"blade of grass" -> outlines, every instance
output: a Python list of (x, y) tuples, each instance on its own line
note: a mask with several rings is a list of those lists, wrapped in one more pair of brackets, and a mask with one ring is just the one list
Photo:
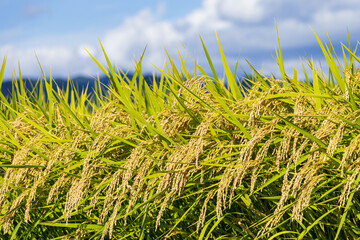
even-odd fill
[[(290, 231), (281, 231), (283, 232), (279, 232), (271, 236), (268, 240), (276, 239), (280, 239), (278, 237), (282, 235), (289, 234), (294, 234), (298, 235), (298, 232)], [(283, 237), (282, 239), (284, 239)]]
[(206, 237), (205, 236), (205, 240), (209, 239), (211, 235), (211, 234), (220, 223), (225, 217), (226, 216), (223, 216), (219, 218), (214, 224), (209, 231)]
[[(313, 71), (313, 82), (314, 94), (321, 95), (319, 81), (317, 72), (314, 68)], [(316, 109), (319, 111), (322, 107), (322, 100), (319, 98), (315, 98)]]
[(330, 53), (328, 53), (320, 39), (313, 30), (312, 30), (317, 40), (320, 47), (327, 62), (329, 66), (329, 68), (334, 77), (342, 92), (345, 92), (345, 82), (339, 70), (339, 69)]
[[(199, 35), (203, 48), (204, 51), (208, 62), (212, 72), (213, 76), (215, 80), (216, 83), (217, 81), (218, 83), (219, 79), (216, 72), (215, 68), (212, 62), (211, 58), (203, 41), (200, 35)], [(206, 74), (207, 73), (203, 74), (206, 75)]]
[(171, 235), (173, 231), (180, 222), (184, 220), (184, 219), (194, 207), (198, 202), (200, 198), (200, 196), (198, 196), (197, 200), (195, 200), (191, 206), (186, 210), (184, 214), (182, 214), (182, 215), (173, 226), (168, 232), (166, 236), (167, 239)]
[(20, 221), (15, 228), (11, 235), (11, 236), (10, 240), (15, 240), (17, 236), (17, 233), (20, 227), (23, 222), (21, 221)]
[(321, 221), (321, 220), (334, 211), (338, 209), (338, 207), (336, 207), (328, 211), (320, 217), (318, 218), (314, 221), (313, 221), (311, 225), (310, 225), (302, 232), (301, 233), (298, 237), (297, 239), (300, 240), (304, 238), (309, 231)]
[(2, 86), (5, 72), (5, 68), (7, 59), (6, 55), (3, 60), (0, 72), (0, 92), (2, 95)]
[(243, 99), (243, 95), (241, 93), (240, 88), (236, 81), (235, 77), (231, 71), (229, 67), (223, 50), (219, 39), (218, 34), (216, 34), (217, 39), (221, 56), (222, 61), (229, 85), (231, 90), (232, 96), (235, 99)]
[(284, 63), (283, 58), (281, 47), (279, 35), (278, 28), (276, 23), (275, 21), (276, 33), (277, 33), (278, 47), (280, 49), (276, 50), (277, 60), (279, 67), (282, 78), (284, 82), (287, 81), (287, 77), (285, 71)]
[(354, 183), (353, 184), (353, 189), (348, 198), (347, 201), (345, 208), (340, 220), (340, 223), (339, 223), (335, 238), (335, 240), (339, 238), (340, 233), (343, 227), (346, 220), (347, 215), (351, 209), (353, 205), (353, 201), (354, 195), (357, 191), (356, 190), (360, 182), (360, 174), (358, 174), (356, 179)]

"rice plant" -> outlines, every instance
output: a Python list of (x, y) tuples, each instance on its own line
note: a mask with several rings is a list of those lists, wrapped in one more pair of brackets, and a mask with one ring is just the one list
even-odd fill
[[(0, 227), (2, 239), (315, 239), (354, 239), (360, 236), (360, 206), (359, 202), (360, 174), (360, 126), (359, 111), (360, 70), (355, 68), (355, 63), (360, 61), (350, 44), (343, 46), (343, 64), (339, 59), (330, 40), (328, 44), (323, 44), (315, 34), (329, 67), (326, 71), (315, 66), (309, 58), (306, 63), (311, 71), (304, 70), (305, 81), (299, 80), (296, 68), (292, 76), (286, 73), (279, 39), (277, 59), (282, 79), (267, 77), (253, 68), (252, 76), (239, 82), (229, 66), (219, 40), (219, 47), (225, 74), (223, 80), (216, 72), (203, 40), (202, 45), (212, 72), (211, 77), (195, 62), (193, 74), (185, 67), (184, 58), (179, 54), (181, 66), (176, 66), (170, 55), (164, 66), (157, 68), (162, 80), (147, 84), (142, 73), (142, 56), (135, 65), (135, 74), (131, 79), (120, 69), (114, 67), (101, 44), (106, 61), (106, 66), (90, 55), (111, 82), (111, 86), (104, 92), (99, 77), (93, 94), (70, 87), (73, 83), (69, 78), (66, 89), (54, 88), (53, 78), (42, 73), (37, 85), (31, 90), (26, 88), (19, 68), (18, 73), (14, 72), (12, 95), (10, 99), (1, 94), (0, 111)], [(0, 70), (0, 89), (4, 76), (6, 56)]]

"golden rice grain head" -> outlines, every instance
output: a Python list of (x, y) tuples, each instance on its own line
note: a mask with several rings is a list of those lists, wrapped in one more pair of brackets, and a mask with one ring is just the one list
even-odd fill
[(78, 228), (75, 232), (75, 238), (73, 239), (77, 240), (80, 240), (85, 239), (87, 231), (85, 230), (87, 229), (82, 228)]
[(175, 186), (174, 180), (175, 182), (175, 173), (174, 175), (175, 170), (178, 170), (183, 167), (183, 164), (181, 164), (186, 157), (184, 157), (187, 153), (188, 148), (185, 146), (181, 146), (181, 145), (177, 147), (176, 148), (173, 153), (169, 156), (169, 160), (167, 164), (166, 165), (166, 171), (167, 171), (161, 179), (158, 185), (157, 192), (158, 193), (160, 193), (171, 185), (173, 186), (171, 187), (173, 192), (178, 193), (179, 189), (178, 188), (178, 182)]
[(289, 180), (290, 166), (291, 162), (289, 161), (287, 164), (286, 168), (286, 172), (285, 172), (282, 186), (281, 191), (281, 196), (276, 208), (274, 212), (274, 214), (276, 214), (282, 211), (283, 211), (284, 205), (287, 201), (289, 197), (291, 188), (292, 188), (293, 183), (294, 179)]
[(102, 224), (105, 220), (111, 207), (112, 207), (121, 190), (118, 186), (121, 180), (121, 177), (124, 171), (123, 169), (118, 169), (113, 175), (112, 179), (108, 186), (107, 185), (107, 190), (103, 206), (102, 211), (99, 218), (98, 223), (98, 224)]
[[(146, 157), (146, 158), (142, 164), (141, 163), (133, 182), (133, 183), (130, 190), (130, 194), (127, 208), (126, 213), (129, 213), (130, 211), (136, 203), (138, 199), (142, 193), (144, 189), (144, 184), (146, 177), (149, 173), (153, 164), (154, 164), (152, 159), (148, 157)], [(125, 219), (126, 221), (126, 216)]]
[(306, 207), (310, 206), (309, 205), (313, 190), (318, 184), (320, 182), (324, 179), (324, 175), (322, 174), (317, 175), (316, 171), (314, 171), (309, 173), (306, 179), (295, 204), (293, 207), (292, 215), (292, 219), (300, 220), (298, 221), (302, 224), (303, 215), (303, 211)]
[(32, 187), (31, 187), (28, 195), (26, 201), (25, 209), (24, 220), (26, 223), (30, 221), (31, 221), (30, 216), (30, 212), (32, 205), (33, 202), (36, 197), (37, 189), (41, 186), (43, 185), (46, 180), (44, 177), (41, 177), (35, 181), (34, 182)]
[(266, 96), (267, 95), (263, 94), (258, 98), (254, 100), (256, 101), (252, 103), (250, 112), (249, 116), (248, 125), (250, 128), (254, 127), (255, 122), (255, 118), (256, 118), (261, 115), (263, 108), (264, 100)]
[(15, 165), (25, 165), (25, 164), (27, 160), (27, 156), (28, 156), (30, 152), (30, 148), (26, 146), (23, 146), (22, 148), (16, 151), (15, 150), (13, 161), (12, 159), (12, 164)]
[(76, 150), (80, 149), (81, 150), (85, 150), (89, 148), (88, 143), (91, 142), (91, 138), (88, 134), (83, 131), (78, 130), (74, 130), (76, 131), (73, 131), (73, 136), (72, 136), (74, 140), (72, 145), (71, 148), (72, 150)]
[(105, 223), (104, 227), (102, 231), (102, 235), (101, 240), (105, 239), (106, 235), (108, 234), (110, 240), (112, 237), (113, 229), (116, 224), (116, 217), (120, 208), (121, 208), (122, 203), (126, 200), (122, 199), (117, 199), (117, 200), (114, 206), (113, 211), (111, 215), (107, 221)]
[(197, 223), (197, 232), (198, 232), (200, 228), (204, 226), (208, 202), (216, 195), (216, 189), (213, 189), (208, 192), (206, 199), (205, 199), (201, 210), (199, 219)]
[(217, 199), (216, 208), (217, 218), (220, 219), (220, 218), (223, 214), (222, 211), (226, 206), (226, 201), (228, 194), (228, 190), (231, 183), (234, 177), (235, 171), (236, 170), (230, 167), (226, 168), (220, 181), (218, 186), (217, 193)]
[(251, 140), (246, 143), (246, 146), (241, 149), (240, 152), (238, 159), (235, 164), (234, 169), (235, 167), (235, 174), (233, 177), (233, 185), (230, 192), (229, 199), (229, 204), (230, 204), (236, 188), (242, 184), (242, 181), (246, 175), (249, 169), (250, 168), (255, 166), (258, 164), (254, 161), (256, 160), (258, 161), (262, 159), (257, 159), (253, 160), (254, 148), (255, 150), (256, 145), (263, 141), (266, 135), (270, 134), (273, 130), (270, 126), (266, 126), (266, 125), (256, 133)]
[(43, 177), (45, 177), (49, 175), (53, 166), (57, 163), (61, 162), (63, 159), (66, 148), (63, 147), (65, 146), (60, 146), (56, 148), (55, 148), (52, 153), (49, 157), (49, 161), (46, 163), (46, 167), (43, 172)]
[(80, 179), (75, 179), (72, 183), (70, 188), (66, 196), (66, 201), (64, 209), (65, 220), (67, 224), (69, 219), (70, 218), (73, 211), (77, 211), (80, 203), (83, 199), (90, 186), (90, 179), (88, 179), (83, 177)]
[[(212, 81), (211, 80), (204, 77), (194, 77), (196, 78), (188, 79), (184, 84), (185, 86), (189, 88), (189, 90), (193, 92), (197, 96), (199, 96), (208, 103), (213, 99), (213, 97), (209, 91), (207, 91), (206, 87), (206, 83), (210, 81)], [(184, 98), (186, 99), (185, 104), (189, 106), (190, 107), (194, 107), (194, 104), (201, 102), (191, 94), (186, 94), (187, 90), (180, 88), (181, 93), (182, 93)]]
[(180, 112), (181, 111), (171, 110), (166, 110), (160, 113), (159, 112), (158, 118), (160, 118), (160, 124), (165, 134), (172, 138), (176, 136), (176, 133), (181, 133), (185, 131), (190, 125), (193, 121), (191, 117), (189, 115), (185, 115)]
[[(301, 94), (297, 95), (294, 106), (294, 115), (305, 115), (305, 114), (308, 110), (308, 102), (306, 98), (302, 95)], [(294, 124), (296, 119), (297, 120), (300, 119), (296, 117), (294, 119)]]
[(145, 148), (146, 143), (142, 143), (132, 150), (132, 151), (128, 158), (127, 158), (126, 162), (123, 167), (126, 169), (121, 177), (122, 179), (121, 185), (119, 186), (120, 190), (124, 196), (131, 188), (129, 184), (130, 179), (134, 176), (134, 170), (143, 163), (146, 158), (147, 153), (148, 153), (146, 149)]
[(145, 190), (144, 191), (143, 198), (143, 202), (146, 202), (148, 199), (150, 195), (152, 190), (155, 189), (155, 185), (156, 185), (158, 181), (158, 177), (156, 177), (154, 178), (149, 180)]
[(281, 141), (280, 145), (276, 150), (276, 167), (277, 171), (280, 171), (280, 167), (284, 160), (289, 159), (288, 157), (290, 153), (291, 140), (296, 136), (298, 135), (298, 131), (294, 128), (293, 128), (286, 126), (285, 126), (281, 132), (282, 135), (284, 136), (282, 141)]
[(348, 175), (345, 182), (344, 187), (339, 200), (339, 207), (341, 207), (345, 206), (346, 203), (348, 198), (349, 198), (350, 194), (353, 189), (357, 189), (359, 188), (359, 184), (358, 186), (354, 186), (354, 184), (356, 180), (358, 177), (360, 170), (360, 158), (358, 157), (352, 164), (349, 168), (348, 170), (353, 172), (353, 173)]
[(102, 189), (103, 185), (110, 180), (110, 176), (105, 176), (100, 183), (96, 186), (94, 190), (95, 194), (91, 197), (90, 206), (93, 206), (87, 212), (87, 216), (90, 217), (92, 213), (92, 212), (96, 206), (97, 202), (98, 203), (101, 192), (102, 194)]
[(295, 150), (297, 151), (293, 151), (293, 152), (290, 158), (294, 165), (294, 171), (296, 174), (297, 168), (297, 163), (300, 158), (302, 155), (305, 149), (309, 144), (310, 140), (308, 139), (304, 139), (300, 146)]
[(7, 195), (11, 188), (10, 187), (11, 182), (10, 179), (6, 175), (8, 175), (6, 172), (4, 179), (0, 189), (0, 211), (1, 213), (3, 209), (7, 207), (7, 200), (8, 196)]
[(68, 178), (66, 174), (62, 174), (58, 179), (51, 187), (49, 193), (48, 192), (47, 204), (49, 204), (52, 202), (58, 201), (57, 200), (60, 194), (60, 189), (64, 187), (67, 183), (71, 181), (69, 177)]
[(262, 165), (263, 161), (268, 154), (268, 149), (275, 139), (276, 138), (271, 138), (267, 140), (261, 148), (260, 148), (255, 157), (254, 164), (251, 177), (250, 193), (253, 193), (258, 175), (261, 170), (263, 166)]
[[(278, 223), (279, 223), (283, 216), (287, 211), (287, 209), (282, 209), (282, 210), (276, 213), (272, 214), (271, 219), (268, 221), (266, 223), (263, 228), (259, 231), (258, 232), (256, 237), (258, 238), (266, 233), (266, 232), (271, 230)], [(267, 238), (269, 238), (270, 234), (270, 232), (269, 232), (264, 236)]]
[(184, 168), (184, 164), (190, 164), (195, 163), (195, 167), (198, 168), (199, 164), (199, 158), (203, 151), (204, 146), (208, 144), (203, 138), (207, 133), (209, 127), (212, 123), (213, 116), (210, 116), (202, 121), (200, 125), (198, 125), (194, 134), (195, 138), (192, 138), (189, 143), (183, 146), (181, 145), (177, 146), (173, 152), (169, 157), (169, 161), (166, 165), (166, 170), (170, 173), (166, 173), (160, 182), (157, 189), (157, 193), (162, 191), (172, 184), (172, 192), (179, 194), (186, 183), (187, 176), (187, 172), (182, 170), (175, 175), (170, 172)]
[(354, 160), (354, 159), (358, 158), (360, 152), (359, 148), (360, 140), (360, 134), (358, 134), (355, 138), (351, 140), (350, 144), (345, 148), (341, 162), (339, 167), (341, 170), (341, 174), (342, 178), (344, 174), (344, 169), (347, 164), (351, 164)]
[(10, 213), (5, 215), (1, 218), (1, 220), (3, 224), (3, 229), (4, 233), (8, 233), (10, 229), (13, 224), (14, 218), (17, 211), (16, 209), (18, 208), (26, 197), (30, 190), (28, 189), (21, 193), (12, 203), (9, 210), (6, 212)]
[[(116, 224), (116, 218), (118, 214), (119, 209), (120, 209), (122, 204), (124, 201), (124, 199), (117, 199), (117, 200), (114, 207), (111, 215), (108, 221), (109, 225), (109, 229), (108, 231), (110, 240), (112, 237), (114, 227)], [(104, 236), (104, 232), (106, 234), (105, 230), (103, 233)]]
[(156, 231), (159, 226), (161, 221), (161, 219), (166, 208), (167, 207), (170, 200), (175, 194), (176, 193), (171, 191), (169, 192), (165, 195), (165, 198), (164, 198), (159, 210), (156, 220), (155, 229)]
[[(223, 156), (232, 152), (233, 147), (227, 148), (226, 147), (228, 142), (222, 141), (215, 146), (210, 148), (209, 152), (207, 153), (205, 157), (204, 162), (206, 162), (210, 161), (216, 164), (220, 163), (221, 159), (222, 158), (218, 158), (219, 156)], [(218, 172), (222, 171), (225, 168), (223, 167), (212, 167), (209, 173), (208, 179), (210, 179)], [(226, 158), (225, 161), (226, 161), (230, 158)], [(211, 161), (214, 159), (216, 159), (215, 161)]]
[(125, 112), (116, 106), (116, 104), (112, 102), (110, 102), (103, 107), (93, 115), (92, 116), (90, 122), (90, 126), (95, 132), (100, 134), (101, 133), (113, 127), (112, 124), (114, 122), (119, 122), (124, 124), (127, 125), (129, 124), (130, 120), (129, 114)]
[(334, 153), (337, 147), (342, 140), (342, 139), (344, 132), (346, 124), (347, 123), (342, 122), (339, 127), (334, 137), (330, 139), (326, 153), (330, 155), (330, 156), (334, 156)]

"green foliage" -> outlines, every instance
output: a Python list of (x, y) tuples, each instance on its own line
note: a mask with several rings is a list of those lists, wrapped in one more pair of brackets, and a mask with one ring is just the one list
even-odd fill
[[(171, 56), (162, 68), (158, 68), (161, 80), (150, 85), (144, 80), (142, 73), (143, 54), (135, 64), (135, 73), (132, 79), (112, 64), (100, 42), (106, 61), (106, 67), (90, 55), (99, 67), (111, 80), (111, 86), (105, 92), (98, 77), (93, 93), (79, 92), (72, 81), (68, 80), (66, 89), (55, 88), (51, 73), (48, 79), (43, 72), (32, 90), (26, 89), (19, 66), (18, 76), (14, 71), (12, 97), (8, 99), (0, 93), (0, 238), (5, 239), (165, 239), (355, 239), (360, 237), (359, 213), (360, 155), (360, 135), (359, 108), (360, 72), (354, 68), (355, 61), (360, 62), (350, 45), (343, 48), (345, 67), (341, 65), (330, 40), (330, 46), (324, 45), (315, 34), (329, 66), (328, 74), (314, 66), (313, 61), (308, 59), (311, 74), (304, 70), (305, 82), (298, 81), (298, 71), (294, 69), (293, 78), (286, 74), (279, 36), (277, 55), (281, 79), (267, 78), (248, 64), (254, 71), (253, 76), (240, 83), (236, 80), (236, 70), (231, 72), (218, 37), (219, 47), (227, 83), (218, 76), (204, 42), (200, 37), (213, 77), (209, 77), (201, 66), (195, 63), (193, 76), (186, 67), (185, 58), (179, 54), (181, 66), (177, 67)], [(5, 56), (0, 73), (0, 88), (3, 80), (6, 62)]]

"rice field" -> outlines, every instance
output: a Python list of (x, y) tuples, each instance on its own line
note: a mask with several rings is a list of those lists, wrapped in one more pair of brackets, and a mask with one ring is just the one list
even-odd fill
[[(239, 84), (234, 70), (230, 69), (219, 41), (225, 76), (221, 78), (216, 71), (204, 43), (201, 39), (211, 72), (207, 73), (196, 63), (191, 71), (185, 67), (184, 57), (178, 55), (181, 63), (178, 67), (170, 56), (162, 68), (157, 68), (162, 80), (147, 84), (142, 75), (142, 56), (135, 64), (135, 76), (129, 80), (121, 70), (113, 66), (101, 44), (106, 63), (101, 63), (90, 55), (99, 67), (111, 79), (111, 86), (105, 90), (98, 79), (93, 93), (77, 91), (70, 79), (66, 89), (54, 88), (52, 78), (42, 73), (36, 86), (31, 90), (25, 87), (20, 68), (14, 73), (11, 99), (0, 94), (0, 238), (5, 239), (355, 239), (360, 237), (360, 133), (360, 70), (354, 66), (360, 61), (351, 45), (342, 45), (343, 57), (339, 59), (330, 40), (325, 44), (314, 34), (328, 64), (328, 69), (317, 68), (311, 59), (307, 59), (302, 70), (306, 79), (300, 80), (296, 68), (291, 74), (286, 73), (279, 39), (277, 57), (281, 78), (266, 77), (251, 66), (253, 72)], [(6, 62), (5, 56), (0, 73), (0, 87), (3, 81)]]

